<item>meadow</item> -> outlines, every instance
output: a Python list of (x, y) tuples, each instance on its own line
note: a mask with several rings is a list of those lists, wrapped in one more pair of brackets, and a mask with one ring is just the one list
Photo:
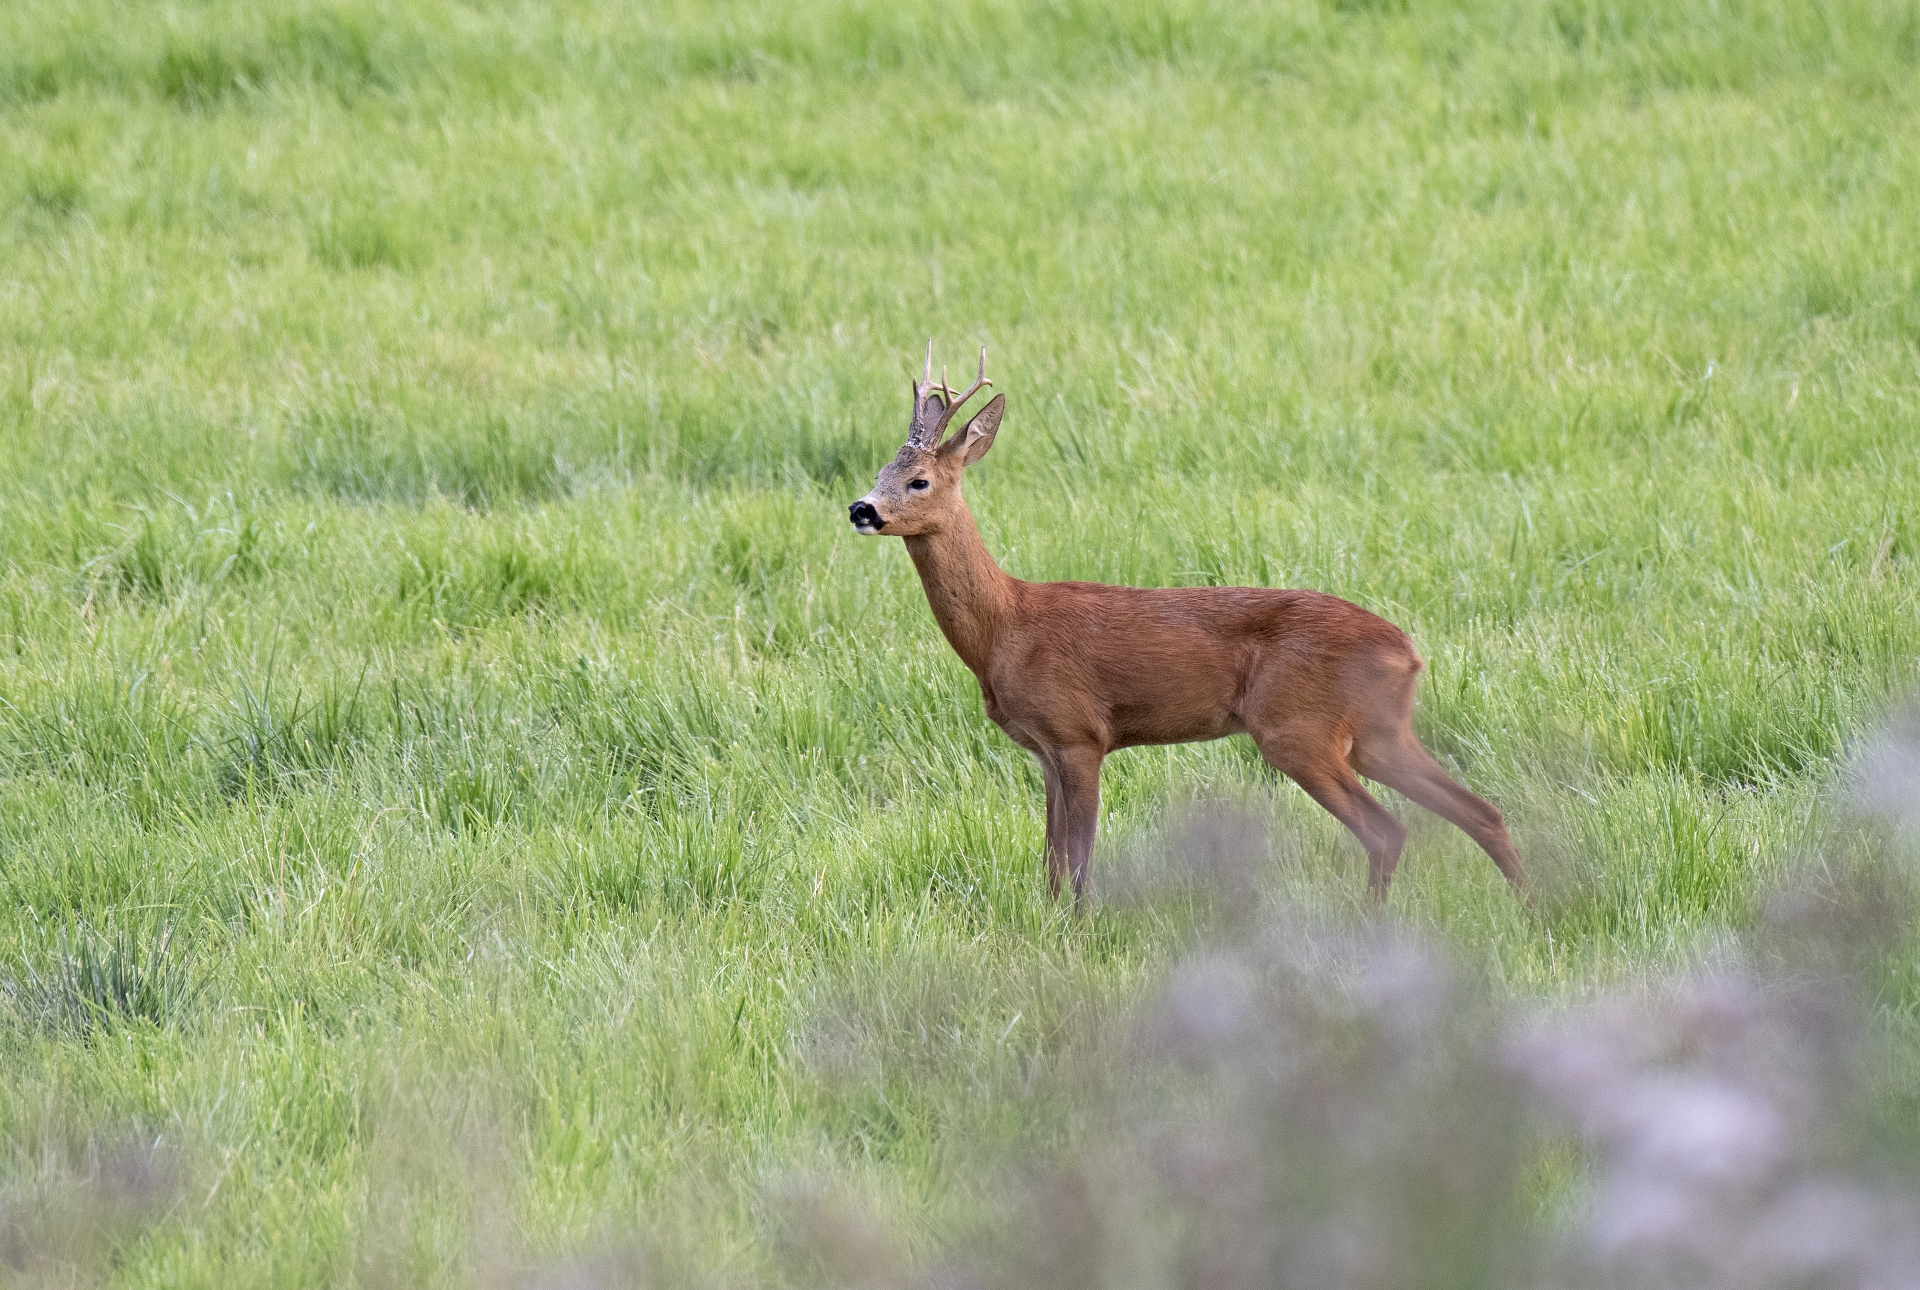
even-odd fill
[[(1531, 917), (1464, 836), (1394, 800), (1413, 830), (1390, 915), (1458, 956), (1501, 997), (1556, 1003), (1694, 964), (1752, 925), (1765, 894), (1832, 823), (1838, 768), (1920, 669), (1920, 11), (1904, 0), (1034, 0), (730, 3), (16, 0), (0, 9), (0, 1162), (17, 1272), (61, 1264), (61, 1203), (118, 1142), (165, 1143), (183, 1180), (164, 1206), (68, 1272), (118, 1286), (458, 1284), (644, 1231), (669, 1279), (780, 1280), (774, 1197), (791, 1178), (826, 1178), (874, 1197), (927, 1249), (980, 1191), (972, 1147), (1068, 1132), (1004, 1089), (1067, 1042), (1085, 1000), (1124, 998), (1163, 971), (1195, 935), (1180, 907), (1106, 900), (1078, 915), (1046, 899), (1038, 769), (987, 721), (897, 542), (857, 538), (844, 513), (905, 435), (907, 383), (929, 334), (958, 372), (981, 343), (1010, 413), (968, 493), (991, 551), (1021, 578), (1313, 587), (1352, 599), (1407, 628), (1430, 664), (1416, 727), (1459, 778), (1504, 808), (1543, 891)], [(1272, 816), (1270, 890), (1360, 919), (1365, 858), (1242, 739), (1110, 758), (1095, 879), (1190, 801), (1233, 801)], [(1920, 983), (1910, 957), (1876, 995), (1879, 1023), (1920, 1052)], [(887, 1061), (825, 1060), (851, 1015)], [(1911, 1121), (1920, 1099), (1893, 1073), (1881, 1095)]]

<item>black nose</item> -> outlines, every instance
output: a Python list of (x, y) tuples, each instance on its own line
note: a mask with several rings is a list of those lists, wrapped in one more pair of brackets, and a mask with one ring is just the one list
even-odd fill
[(849, 508), (850, 520), (856, 527), (869, 526), (875, 529), (881, 529), (884, 523), (875, 507), (864, 499), (851, 504)]

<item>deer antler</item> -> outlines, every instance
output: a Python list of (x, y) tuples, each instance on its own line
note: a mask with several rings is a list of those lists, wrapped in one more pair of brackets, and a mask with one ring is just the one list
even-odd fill
[[(982, 387), (990, 387), (992, 383), (985, 373), (986, 347), (981, 346), (978, 373), (974, 382), (963, 392), (955, 397), (950, 389), (946, 391), (948, 398), (948, 405), (935, 430), (934, 438), (936, 443), (948, 423), (962, 406)], [(943, 368), (942, 380), (943, 388), (945, 384), (945, 372)]]
[(981, 348), (978, 376), (971, 386), (957, 395), (947, 383), (947, 370), (943, 367), (938, 383), (934, 381), (931, 370), (933, 344), (930, 338), (921, 381), (913, 384), (914, 410), (907, 442), (911, 445), (930, 449), (937, 446), (946, 427), (960, 407), (981, 388), (993, 385), (985, 372), (986, 348)]
[(922, 379), (917, 383), (910, 380), (913, 403), (913, 410), (907, 443), (912, 446), (931, 448), (938, 443), (938, 425), (943, 423), (941, 419), (946, 410), (946, 399), (937, 396), (948, 395), (944, 383), (944, 372), (941, 383), (936, 385), (931, 375), (933, 341), (929, 338)]

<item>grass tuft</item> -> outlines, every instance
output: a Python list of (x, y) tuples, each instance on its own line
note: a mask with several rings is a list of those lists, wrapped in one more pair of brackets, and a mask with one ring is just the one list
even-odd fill
[(371, 734), (371, 719), (362, 703), (362, 687), (325, 683), (311, 699), (297, 687), (290, 697), (276, 697), (271, 669), (257, 688), (243, 677), (233, 707), (214, 740), (224, 755), (217, 773), (223, 792), (229, 796), (296, 785), (314, 776), (341, 769)]
[(438, 499), (483, 509), (503, 502), (552, 498), (564, 490), (566, 472), (555, 440), (538, 428), (520, 429), (498, 415), (480, 417), (478, 424), (456, 425), (438, 433), (423, 433), (391, 413), (351, 409), (309, 413), (297, 420), (289, 481), (297, 488), (357, 501), (396, 501), (419, 505)]
[(174, 1027), (189, 1019), (208, 984), (181, 947), (174, 947), (174, 924), (150, 919), (99, 928), (82, 923), (58, 928), (52, 936), (19, 948), (2, 987), (15, 1014), (56, 1036), (69, 1035), (85, 1040), (133, 1023)]

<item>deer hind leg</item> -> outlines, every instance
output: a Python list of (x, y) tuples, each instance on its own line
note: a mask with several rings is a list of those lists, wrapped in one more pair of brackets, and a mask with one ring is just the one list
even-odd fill
[(1383, 904), (1406, 838), (1405, 827), (1364, 788), (1347, 761), (1347, 740), (1329, 731), (1324, 739), (1317, 737), (1305, 741), (1279, 736), (1255, 737), (1267, 762), (1295, 783), (1346, 827), (1361, 843), (1369, 856), (1368, 894)]
[(1046, 783), (1047, 809), (1046, 848), (1050, 892), (1057, 899), (1066, 880), (1070, 879), (1076, 904), (1084, 897), (1089, 863), (1097, 827), (1099, 804), (1099, 776), (1103, 755), (1096, 749), (1052, 749), (1039, 754)]
[(1359, 758), (1360, 772), (1394, 789), (1465, 831), (1490, 857), (1515, 890), (1526, 897), (1527, 885), (1522, 863), (1499, 810), (1452, 779), (1408, 730), (1381, 747), (1367, 747)]

